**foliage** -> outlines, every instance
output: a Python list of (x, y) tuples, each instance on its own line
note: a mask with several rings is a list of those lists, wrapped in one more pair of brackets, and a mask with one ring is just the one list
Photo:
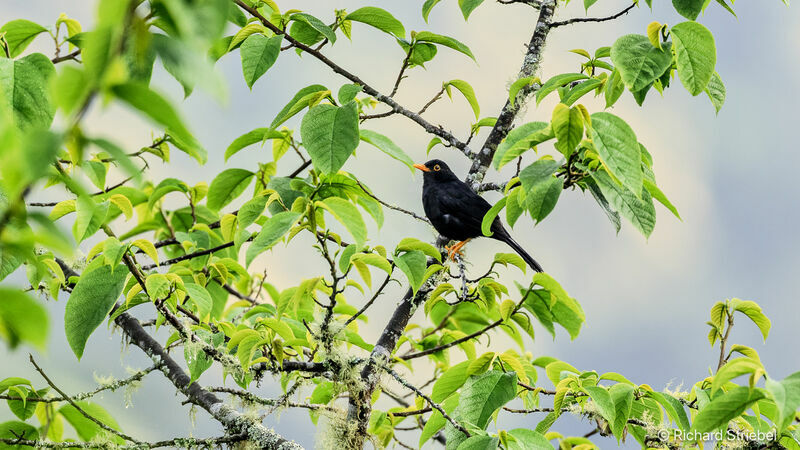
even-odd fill
[[(729, 342), (734, 321), (751, 320), (767, 339), (771, 323), (755, 302), (730, 299), (712, 306), (709, 341), (721, 349), (717, 370), (685, 392), (661, 392), (617, 374), (580, 370), (565, 361), (526, 352), (539, 327), (556, 337), (556, 324), (576, 338), (586, 320), (582, 308), (550, 274), (530, 274), (518, 255), (498, 253), (484, 275), (467, 280), (462, 261), (445, 261), (442, 248), (409, 236), (393, 247), (370, 236), (369, 221), (383, 227), (385, 208), (425, 220), (384, 200), (347, 168), (356, 151), (382, 151), (381, 171), (412, 167), (413, 160), (391, 137), (364, 128), (364, 122), (398, 114), (411, 119), (432, 136), (429, 152), (440, 143), (474, 162), (467, 179), (476, 190), (498, 189), (504, 196), (484, 219), (484, 230), (503, 209), (509, 226), (531, 227), (518, 219), (527, 213), (536, 224), (548, 217), (566, 190), (591, 194), (618, 232), (623, 217), (647, 238), (656, 226), (655, 200), (680, 219), (679, 212), (656, 183), (653, 158), (625, 119), (609, 111), (592, 111), (582, 102), (592, 93), (611, 109), (627, 90), (640, 106), (651, 91), (666, 92), (676, 76), (693, 97), (705, 92), (717, 112), (725, 101), (725, 87), (716, 67), (716, 48), (712, 32), (695, 20), (711, 1), (673, 0), (674, 9), (688, 20), (669, 27), (655, 21), (641, 34), (625, 35), (593, 51), (573, 49), (581, 59), (574, 72), (552, 75), (538, 65), (549, 30), (589, 20), (604, 22), (619, 17), (554, 21), (555, 0), (504, 1), (532, 6), (539, 18), (523, 67), (497, 117), (482, 117), (478, 97), (467, 80), (450, 79), (418, 113), (392, 99), (407, 75), (435, 62), (439, 50), (479, 59), (462, 40), (430, 31), (411, 31), (388, 10), (370, 5), (353, 11), (335, 10), (326, 20), (269, 0), (102, 0), (93, 30), (62, 14), (50, 28), (22, 19), (8, 21), (0, 33), (0, 281), (25, 268), (28, 285), (0, 287), (0, 337), (12, 349), (23, 343), (43, 348), (50, 330), (42, 302), (65, 295), (65, 336), (77, 358), (82, 356), (95, 329), (107, 320), (154, 361), (153, 368), (92, 392), (68, 396), (41, 372), (49, 387), (15, 376), (0, 381), (0, 394), (18, 420), (0, 423), (0, 447), (66, 444), (65, 422), (86, 445), (153, 446), (128, 436), (100, 404), (88, 401), (95, 393), (133, 383), (154, 370), (225, 427), (227, 436), (204, 440), (177, 438), (161, 446), (217, 445), (246, 440), (266, 449), (294, 445), (223, 402), (218, 395), (237, 396), (258, 406), (307, 408), (314, 424), (324, 417), (327, 444), (359, 449), (368, 438), (378, 448), (391, 445), (401, 427), (416, 430), (420, 447), (433, 438), (450, 449), (595, 448), (589, 437), (565, 436), (551, 429), (564, 413), (587, 417), (602, 435), (612, 435), (620, 443), (631, 436), (644, 448), (674, 448), (715, 439), (721, 445), (799, 449), (800, 372), (781, 380), (771, 378), (753, 348)], [(275, 66), (296, 55), (319, 62), (344, 78), (342, 86), (301, 86), (269, 125), (243, 132), (225, 151), (225, 160), (271, 142), (272, 150), (256, 168), (222, 168), (212, 180), (191, 185), (177, 178), (149, 180), (146, 169), (154, 162), (168, 163), (175, 149), (204, 164), (208, 154), (170, 100), (149, 84), (156, 59), (190, 96), (196, 87), (218, 95), (221, 83), (212, 69), (218, 58), (239, 52), (245, 85), (250, 89)], [(384, 95), (324, 53), (341, 38), (362, 39), (371, 33), (401, 48), (402, 67), (390, 95)], [(159, 137), (138, 147), (94, 135), (82, 125), (84, 116), (99, 100), (126, 105), (153, 123)], [(260, 274), (260, 257), (278, 244), (299, 251), (308, 238), (327, 268), (290, 287)], [(468, 139), (462, 140), (424, 118), (425, 110), (445, 94), (476, 117)], [(385, 319), (368, 310), (392, 281), (409, 288), (375, 343), (359, 329), (359, 321)], [(533, 95), (537, 103), (557, 95), (559, 103), (537, 121), (511, 126), (522, 104)], [(132, 316), (151, 311), (173, 334), (161, 343)], [(267, 374), (286, 394), (279, 400), (262, 399), (246, 391)], [(240, 389), (202, 387), (202, 374), (216, 364)], [(480, 352), (478, 338), (505, 333), (519, 348)], [(539, 418), (531, 429), (504, 429), (508, 414), (532, 414)], [(56, 45), (55, 57), (25, 50), (32, 41), (49, 33)], [(519, 169), (503, 183), (482, 183), (490, 167), (493, 175), (511, 162)], [(409, 402), (390, 393), (382, 374), (415, 395)], [(484, 0), (457, 1), (466, 21)], [(412, 373), (436, 380), (430, 387), (417, 387), (405, 378)], [(45, 190), (64, 198), (55, 204), (30, 201)], [(499, 275), (508, 272), (520, 277), (515, 287), (499, 283)], [(482, 147), (469, 145), (483, 127), (491, 129)], [(425, 22), (440, 0), (427, 0), (421, 7)], [(181, 365), (164, 349), (183, 346)], [(409, 323), (419, 305), (425, 325)], [(288, 98), (292, 93), (276, 92), (272, 99)], [(726, 0), (714, 4), (734, 13)], [(646, 8), (635, 2), (622, 12)], [(597, 0), (584, 0), (587, 12)]]

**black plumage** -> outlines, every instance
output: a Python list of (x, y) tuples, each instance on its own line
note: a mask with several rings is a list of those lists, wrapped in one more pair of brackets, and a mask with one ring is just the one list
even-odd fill
[[(451, 257), (463, 247), (468, 240), (483, 236), (481, 228), (483, 218), (492, 206), (457, 177), (443, 161), (435, 159), (423, 164), (413, 165), (423, 172), (423, 183), (422, 198), (425, 214), (439, 233), (447, 239), (461, 241), (449, 249)], [(518, 253), (532, 269), (542, 273), (542, 268), (519, 244), (512, 239), (497, 216), (490, 227), (493, 234), (489, 237), (506, 243)]]

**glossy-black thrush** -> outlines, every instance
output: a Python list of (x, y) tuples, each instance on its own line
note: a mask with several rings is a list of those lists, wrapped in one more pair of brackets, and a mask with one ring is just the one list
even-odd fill
[[(491, 205), (483, 198), (477, 194), (465, 183), (459, 179), (443, 161), (435, 159), (422, 164), (414, 164), (414, 167), (423, 172), (422, 200), (425, 213), (436, 230), (447, 239), (461, 241), (447, 249), (451, 259), (470, 239), (483, 236), (481, 227), (484, 216), (491, 209)], [(529, 266), (538, 272), (543, 272), (542, 267), (516, 242), (510, 236), (497, 216), (491, 226), (492, 238), (506, 243), (518, 253)]]

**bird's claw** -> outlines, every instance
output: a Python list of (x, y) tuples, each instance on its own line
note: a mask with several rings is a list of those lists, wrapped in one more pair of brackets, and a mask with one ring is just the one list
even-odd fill
[(461, 258), (463, 258), (463, 254), (462, 249), (470, 239), (463, 241), (457, 243), (452, 246), (445, 246), (445, 249), (448, 253), (448, 259), (455, 261), (454, 255), (458, 255)]

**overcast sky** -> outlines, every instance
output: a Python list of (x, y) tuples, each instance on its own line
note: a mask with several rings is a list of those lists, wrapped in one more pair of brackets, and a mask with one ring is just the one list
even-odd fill
[[(654, 159), (659, 185), (681, 212), (681, 222), (659, 205), (657, 227), (648, 241), (625, 222), (618, 236), (592, 198), (577, 191), (564, 191), (554, 212), (537, 227), (525, 216), (510, 232), (583, 306), (588, 322), (574, 342), (561, 330), (555, 341), (539, 326), (536, 341), (526, 347), (536, 356), (549, 355), (569, 362), (581, 370), (618, 371), (633, 381), (659, 388), (703, 379), (715, 365), (716, 352), (706, 341), (708, 310), (717, 300), (734, 297), (758, 301), (773, 324), (766, 346), (754, 325), (739, 319), (730, 341), (756, 347), (771, 377), (781, 378), (800, 369), (795, 332), (800, 315), (797, 281), (800, 259), (797, 231), (799, 189), (793, 171), (800, 163), (796, 137), (800, 15), (777, 0), (737, 3), (738, 20), (714, 4), (700, 21), (714, 32), (718, 53), (717, 68), (728, 89), (726, 104), (717, 116), (706, 96), (691, 97), (676, 81), (664, 99), (652, 91), (641, 109), (627, 92), (612, 111), (629, 122)], [(503, 6), (487, 0), (465, 24), (454, 0), (439, 3), (426, 25), (420, 15), (421, 1), (369, 2), (337, 0), (336, 7), (351, 10), (369, 4), (387, 8), (411, 30), (431, 30), (456, 37), (470, 46), (479, 63), (443, 48), (426, 69), (411, 70), (396, 99), (412, 109), (425, 103), (447, 79), (465, 79), (475, 88), (483, 116), (497, 116), (516, 74), (536, 19), (536, 12), (522, 5)], [(268, 123), (299, 88), (318, 82), (336, 91), (345, 81), (309, 57), (286, 52), (250, 92), (243, 80), (238, 51), (221, 58), (218, 67), (229, 89), (223, 103), (199, 91), (180, 105), (185, 119), (209, 152), (209, 162), (203, 167), (173, 151), (173, 163), (149, 173), (157, 181), (169, 175), (192, 182), (210, 181), (223, 165), (223, 150), (238, 135)], [(138, 349), (123, 347), (119, 335), (102, 327), (91, 338), (82, 362), (76, 361), (63, 336), (63, 299), (51, 305), (50, 351), (37, 357), (57, 382), (74, 393), (95, 386), (91, 374), (124, 376), (126, 366), (144, 368), (149, 364)], [(212, 435), (219, 427), (200, 411), (194, 429), (186, 417), (187, 407), (160, 375), (151, 375), (132, 397), (133, 408), (125, 408), (123, 394), (107, 395), (100, 400), (132, 435), (146, 440), (185, 434)], [(653, 19), (673, 25), (683, 20), (670, 11), (669, 2), (657, 0), (653, 12), (642, 6), (615, 23), (567, 26), (551, 32), (539, 76), (543, 79), (562, 72), (576, 72), (582, 58), (566, 51), (577, 47), (593, 51), (625, 33), (642, 33)], [(389, 37), (354, 23), (352, 43), (343, 37), (325, 53), (383, 92), (389, 92), (404, 53)], [(421, 214), (421, 177), (366, 145), (345, 165), (385, 200)], [(153, 127), (121, 107), (96, 104), (86, 122), (88, 133), (107, 136), (133, 150), (149, 141)], [(267, 267), (271, 282), (284, 288), (311, 276), (322, 262), (298, 243), (287, 249), (281, 246), (259, 258), (253, 267)], [(51, 25), (62, 11), (91, 25), (93, 1), (4, 0), (0, 9), (0, 22), (20, 17)], [(407, 119), (399, 117), (364, 124), (391, 138), (416, 160), (424, 162), (428, 134)], [(386, 225), (370, 237), (390, 249), (406, 235), (429, 241), (435, 236), (428, 226), (386, 210)], [(458, 95), (453, 103), (446, 98), (429, 109), (428, 119), (464, 136), (475, 117)], [(315, 444), (306, 413), (285, 412), (268, 418), (265, 423), (309, 448)], [(11, 352), (0, 346), (0, 377), (26, 374), (40, 384), (27, 362), (27, 348)], [(480, 240), (467, 246), (467, 256), (476, 272), (483, 270), (494, 253), (510, 251), (494, 240)], [(364, 338), (374, 341), (402, 292), (397, 288), (374, 308)], [(255, 168), (258, 161), (271, 161), (271, 152), (251, 149), (234, 156), (224, 167)], [(439, 147), (431, 155), (447, 161), (458, 174), (465, 174), (469, 164), (460, 152)], [(292, 6), (326, 19), (333, 17), (329, 1), (292, 1)], [(555, 96), (538, 106), (530, 104), (519, 123), (550, 118)], [(180, 87), (159, 69), (153, 83), (179, 100)], [(628, 2), (604, 0), (592, 7), (592, 15), (605, 15), (622, 9)], [(540, 417), (514, 417), (502, 422), (503, 427), (534, 426)], [(569, 422), (556, 429), (583, 434), (592, 425)], [(582, 2), (574, 1), (558, 18), (583, 15)], [(52, 43), (42, 36), (33, 46), (51, 55)], [(289, 156), (279, 164), (279, 173), (291, 172), (296, 164)], [(210, 371), (200, 380), (207, 385), (221, 384), (219, 375)], [(583, 102), (594, 112), (602, 109), (603, 103), (588, 98)], [(490, 171), (486, 181), (505, 180), (509, 174)], [(265, 393), (274, 393), (272, 380), (264, 380)], [(496, 340), (492, 350), (504, 350), (506, 343)], [(522, 277), (510, 270), (506, 282)], [(0, 421), (10, 417), (8, 410), (0, 410)], [(298, 126), (299, 116), (288, 124)]]

